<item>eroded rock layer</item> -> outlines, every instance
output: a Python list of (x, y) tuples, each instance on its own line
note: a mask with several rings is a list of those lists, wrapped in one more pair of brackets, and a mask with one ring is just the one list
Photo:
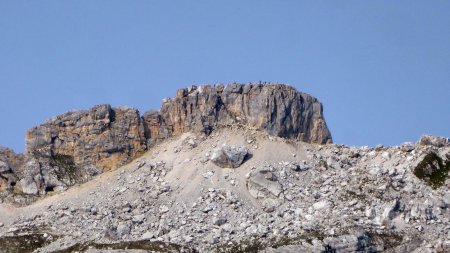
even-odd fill
[(69, 156), (73, 158), (75, 164), (84, 165), (92, 165), (104, 169), (111, 169), (129, 162), (134, 157), (146, 149), (144, 133), (144, 129), (138, 111), (135, 109), (125, 107), (113, 108), (109, 105), (99, 105), (87, 110), (69, 112), (51, 119), (41, 125), (32, 128), (28, 130), (26, 138), (26, 152), (28, 156), (49, 156), (54, 157), (58, 155)]

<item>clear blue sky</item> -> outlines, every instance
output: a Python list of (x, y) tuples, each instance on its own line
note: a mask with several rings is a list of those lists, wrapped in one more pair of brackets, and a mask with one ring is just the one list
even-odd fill
[(298, 0), (176, 1), (56, 1), (41, 1), (1, 0), (0, 5), (0, 144), (23, 152), (25, 131), (50, 117), (72, 109), (88, 108), (96, 104), (109, 103), (114, 106), (125, 105), (136, 107), (142, 112), (152, 108), (159, 108), (162, 98), (175, 95), (176, 89), (192, 84), (261, 81), (285, 82), (316, 97), (324, 104), (324, 113), (335, 142), (350, 145), (396, 145), (406, 141), (416, 141), (421, 134), (428, 133), (450, 137), (450, 1), (302, 1)]

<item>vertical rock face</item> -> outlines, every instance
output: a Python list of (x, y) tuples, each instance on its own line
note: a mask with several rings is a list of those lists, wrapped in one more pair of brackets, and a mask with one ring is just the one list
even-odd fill
[(266, 131), (272, 135), (321, 144), (331, 143), (332, 139), (323, 116), (321, 103), (311, 96), (297, 91), (292, 87), (285, 85), (273, 85), (249, 84), (245, 85), (237, 84), (232, 84), (225, 87), (221, 85), (193, 87), (179, 90), (175, 98), (163, 103), (160, 114), (164, 122), (163, 128), (167, 128), (167, 132), (175, 135), (189, 131), (197, 131), (207, 133), (211, 132), (215, 126), (225, 126), (235, 124), (245, 125)]
[(170, 131), (165, 122), (165, 121), (159, 113), (155, 111), (150, 111), (143, 114), (142, 118), (144, 129), (144, 135), (146, 139), (147, 145), (147, 147), (151, 147), (154, 143), (165, 139), (169, 137), (173, 131), (168, 132)]

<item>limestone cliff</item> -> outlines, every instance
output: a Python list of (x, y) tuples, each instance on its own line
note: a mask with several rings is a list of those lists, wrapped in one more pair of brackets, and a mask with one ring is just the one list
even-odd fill
[(93, 176), (105, 170), (113, 169), (128, 162), (146, 149), (143, 126), (138, 111), (128, 107), (113, 108), (109, 105), (99, 105), (87, 110), (69, 112), (53, 118), (38, 126), (32, 128), (27, 131), (26, 142), (26, 152), (27, 162), (23, 168), (24, 174), (17, 187), (25, 194), (36, 194), (54, 190), (61, 191), (74, 184), (87, 181)]
[(136, 109), (125, 107), (114, 108), (109, 105), (99, 105), (87, 110), (68, 112), (50, 119), (40, 125), (28, 130), (26, 136), (26, 162), (22, 162), (17, 190), (24, 193), (35, 195), (55, 190), (60, 191), (71, 185), (89, 180), (92, 176), (107, 170), (116, 168), (130, 161), (159, 141), (187, 132), (210, 134), (217, 127), (239, 125), (265, 131), (271, 135), (320, 144), (332, 143), (332, 139), (323, 116), (321, 103), (314, 97), (297, 91), (292, 87), (280, 84), (246, 84), (232, 84), (225, 86), (219, 84), (214, 86), (208, 85), (179, 89), (174, 99), (165, 99), (160, 110), (147, 112), (141, 117)]
[(244, 125), (265, 131), (272, 135), (282, 137), (320, 144), (332, 143), (332, 139), (323, 116), (321, 103), (315, 98), (307, 94), (299, 92), (292, 87), (286, 85), (238, 84), (231, 84), (227, 86), (217, 85), (213, 87), (208, 85), (198, 87), (194, 86), (187, 89), (178, 90), (176, 97), (165, 101), (162, 106), (160, 113), (163, 122), (162, 127), (169, 129), (165, 131), (175, 135), (189, 131), (209, 133), (217, 126), (224, 126), (238, 124)]
[(145, 150), (145, 145), (144, 130), (139, 113), (136, 109), (124, 107), (117, 108), (113, 108), (109, 105), (99, 105), (87, 110), (69, 112), (51, 119), (41, 125), (32, 128), (27, 131), (26, 142), (26, 152), (28, 156), (44, 155), (45, 156), (54, 156), (61, 155), (73, 157), (74, 163), (81, 165), (92, 165), (104, 169), (111, 169), (129, 162), (131, 158)]

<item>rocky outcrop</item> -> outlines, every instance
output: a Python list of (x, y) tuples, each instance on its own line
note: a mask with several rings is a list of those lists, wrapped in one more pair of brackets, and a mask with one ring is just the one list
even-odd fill
[(27, 162), (24, 168), (24, 174), (19, 185), (24, 193), (35, 194), (39, 191), (62, 190), (73, 184), (87, 181), (93, 176), (104, 170), (109, 170), (125, 164), (143, 152), (146, 148), (143, 125), (138, 110), (126, 107), (113, 108), (109, 105), (100, 105), (88, 110), (69, 112), (51, 119), (40, 125), (28, 130), (26, 140), (26, 150)]
[(276, 84), (265, 85), (259, 84), (232, 84), (225, 86), (219, 84), (215, 86), (208, 85), (178, 90), (176, 98), (164, 100), (160, 113), (163, 128), (167, 128), (167, 132), (174, 135), (189, 131), (209, 133), (217, 126), (226, 126), (238, 124), (244, 125), (265, 131), (272, 135), (314, 143), (322, 144), (331, 143), (332, 139), (323, 116), (321, 103), (315, 98), (304, 93), (299, 92), (294, 88), (286, 85)]
[(25, 157), (21, 154), (16, 154), (12, 149), (0, 147), (0, 190), (10, 190), (16, 185), (18, 178), (16, 177), (23, 174), (21, 170), (22, 166), (23, 166)]
[(216, 127), (240, 124), (266, 131), (272, 135), (300, 140), (318, 144), (330, 143), (332, 139), (322, 114), (322, 105), (314, 98), (306, 94), (298, 92), (292, 87), (286, 85), (238, 84), (233, 84), (226, 86), (220, 85), (212, 86), (208, 85), (178, 90), (176, 98), (164, 100), (161, 110), (147, 112), (141, 117), (136, 109), (123, 107), (119, 108), (113, 108), (109, 105), (100, 105), (88, 110), (69, 112), (51, 119), (41, 125), (32, 128), (27, 132), (26, 143), (26, 152), (28, 157), (38, 159), (42, 157), (53, 159), (58, 156), (63, 156), (72, 161), (75, 166), (85, 166), (92, 165), (100, 169), (108, 170), (123, 165), (135, 157), (154, 143), (185, 132), (198, 132), (208, 134)]
[[(174, 99), (165, 99), (160, 110), (145, 112), (142, 117), (136, 109), (125, 107), (114, 108), (109, 105), (98, 105), (88, 110), (72, 111), (50, 119), (38, 126), (28, 129), (26, 137), (26, 153), (17, 167), (17, 171), (7, 169), (9, 165), (5, 165), (1, 175), (9, 173), (8, 177), (2, 176), (2, 186), (17, 182), (17, 191), (29, 194), (44, 194), (48, 191), (61, 191), (74, 184), (87, 181), (94, 175), (124, 165), (160, 141), (187, 132), (210, 134), (215, 128), (233, 125), (239, 125), (265, 131), (271, 135), (320, 144), (330, 143), (332, 139), (322, 113), (322, 105), (314, 97), (297, 91), (292, 87), (280, 84), (232, 84), (225, 86), (219, 84), (214, 86), (208, 85), (179, 89)], [(227, 158), (217, 162), (220, 166), (233, 167), (239, 166), (245, 157), (237, 156), (239, 161), (230, 160), (226, 151), (220, 158)]]
[(450, 141), (448, 138), (430, 135), (422, 135), (419, 141), (419, 145), (429, 146), (442, 147), (447, 146), (445, 145), (450, 145)]
[(113, 108), (109, 105), (99, 105), (91, 109), (66, 113), (51, 119), (41, 125), (32, 128), (28, 130), (26, 140), (26, 152), (28, 156), (45, 156), (54, 157), (58, 155), (67, 156), (71, 157), (76, 165), (93, 165), (99, 168), (106, 169), (111, 169), (122, 165), (128, 162), (146, 149), (145, 143), (144, 130), (138, 110), (126, 107)]

